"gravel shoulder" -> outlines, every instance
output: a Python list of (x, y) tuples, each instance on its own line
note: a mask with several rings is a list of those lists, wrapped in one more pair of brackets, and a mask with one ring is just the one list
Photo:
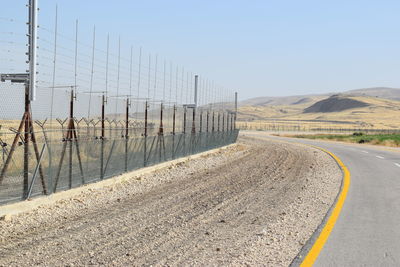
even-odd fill
[(239, 145), (218, 153), (187, 161), (153, 173), (135, 177), (119, 184), (94, 190), (86, 190), (79, 195), (14, 217), (9, 221), (0, 221), (0, 266), (29, 266), (33, 265), (54, 266), (93, 265), (135, 266), (150, 265), (255, 265), (288, 266), (321, 222), (339, 192), (342, 176), (341, 171), (332, 158), (315, 148), (300, 145), (240, 137)]

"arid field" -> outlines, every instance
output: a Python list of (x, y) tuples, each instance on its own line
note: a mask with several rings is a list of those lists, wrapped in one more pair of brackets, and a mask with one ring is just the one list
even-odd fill
[(391, 99), (379, 95), (378, 92), (373, 92), (379, 96), (363, 94), (348, 93), (333, 95), (318, 95), (291, 97), (284, 97), (266, 101), (256, 100), (243, 101), (239, 109), (238, 120), (238, 125), (244, 129), (293, 130), (302, 130), (306, 131), (319, 128), (336, 130), (345, 129), (377, 129), (396, 130), (400, 128), (400, 103), (395, 96)]

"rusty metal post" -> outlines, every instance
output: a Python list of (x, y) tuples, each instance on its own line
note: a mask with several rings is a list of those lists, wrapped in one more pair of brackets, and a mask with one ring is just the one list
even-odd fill
[(190, 140), (191, 138), (190, 143), (190, 149), (192, 155), (194, 152), (195, 142), (196, 126), (195, 127), (196, 119), (196, 107), (194, 107), (193, 109), (192, 126), (191, 135)]
[(238, 94), (239, 93), (235, 92), (235, 110), (234, 123), (234, 127), (235, 131), (237, 129), (236, 124), (237, 119), (238, 103)]
[(193, 108), (193, 112), (192, 115), (193, 113), (192, 120), (192, 129), (191, 133), (194, 134), (196, 133), (196, 125), (195, 127), (196, 119), (196, 108)]
[(147, 145), (148, 125), (148, 103), (146, 100), (145, 105), (145, 117), (144, 134), (144, 166), (148, 165), (147, 164)]
[(72, 148), (73, 142), (75, 142), (77, 157), (78, 162), (82, 180), (82, 184), (85, 184), (84, 174), (83, 169), (78, 139), (76, 131), (74, 117), (73, 118), (74, 110), (74, 105), (73, 105), (75, 97), (73, 89), (71, 88), (70, 110), (69, 121), (68, 125), (67, 132), (64, 142), (63, 148), (61, 154), (59, 165), (55, 179), (55, 182), (53, 186), (53, 192), (56, 192), (64, 158), (66, 147), (69, 141), (69, 169), (68, 173), (69, 179), (69, 187), (72, 188)]
[(103, 140), (105, 137), (105, 105), (106, 101), (104, 93), (102, 96), (102, 100), (101, 117), (101, 136)]
[(102, 99), (101, 118), (101, 145), (100, 164), (100, 178), (101, 180), (104, 179), (104, 151), (105, 133), (105, 105), (106, 101), (104, 93), (103, 92)]
[(220, 114), (218, 111), (217, 124), (218, 122), (217, 127), (217, 132), (221, 131), (220, 130)]
[(163, 104), (161, 103), (160, 115), (160, 119), (159, 134), (162, 135), (163, 135), (164, 131), (163, 126)]
[(175, 142), (176, 126), (176, 106), (174, 103), (173, 110), (173, 120), (172, 137), (172, 158), (175, 158)]
[(184, 112), (183, 116), (184, 114), (183, 119), (183, 134), (187, 133), (186, 132), (186, 122), (187, 110), (185, 106), (184, 108)]
[(163, 150), (165, 155), (165, 148), (164, 137), (163, 120), (163, 103), (161, 103), (160, 110), (160, 123), (158, 135), (159, 149), (159, 161), (161, 162), (162, 156), (162, 152)]
[(229, 130), (229, 126), (230, 122), (229, 118), (230, 120), (229, 113), (228, 111), (226, 114), (226, 130), (228, 133)]
[(126, 101), (126, 106), (125, 123), (125, 172), (129, 171), (128, 170), (128, 151), (129, 133), (129, 107), (130, 105), (129, 96)]
[(69, 136), (66, 141), (69, 142), (69, 169), (68, 167), (69, 186), (70, 190), (72, 187), (72, 150), (73, 146), (72, 139), (72, 130), (71, 123), (73, 122), (74, 102), (74, 92), (75, 91), (71, 90), (70, 103), (70, 112), (68, 130), (67, 137)]
[(128, 138), (129, 136), (129, 112), (130, 102), (128, 97), (127, 99), (126, 106), (125, 123), (125, 137)]
[(206, 119), (206, 131), (208, 134), (209, 130), (209, 110), (207, 110)]
[(223, 132), (225, 128), (225, 114), (223, 111), (222, 116), (222, 128), (221, 128)]
[(227, 115), (226, 118), (226, 130), (228, 133), (229, 129), (229, 112), (227, 112), (226, 115)]
[(195, 75), (195, 79), (194, 98), (194, 105), (192, 115), (193, 115), (192, 119), (192, 123), (191, 140), (190, 144), (191, 148), (191, 152), (192, 154), (194, 153), (195, 143), (196, 123), (196, 111), (198, 103), (197, 94), (198, 96), (198, 80), (199, 76), (197, 75)]
[[(187, 109), (185, 105), (184, 109), (183, 126), (183, 136), (180, 138), (183, 138), (183, 151), (186, 151), (186, 125), (187, 113)], [(179, 143), (178, 141), (178, 145), (179, 147)]]
[(23, 199), (25, 199), (28, 197), (29, 169), (29, 141), (30, 123), (29, 125), (30, 116), (28, 116), (30, 111), (30, 104), (29, 89), (29, 85), (26, 84), (25, 89), (25, 115), (26, 113), (24, 124), (24, 160), (23, 191)]
[(202, 132), (202, 128), (203, 116), (203, 112), (201, 109), (200, 114), (200, 119), (199, 132), (201, 133)]
[(231, 122), (230, 127), (232, 132), (234, 129), (233, 125), (234, 127), (234, 113), (231, 113), (231, 117), (229, 118), (231, 118)]
[(212, 132), (216, 131), (215, 130), (215, 114), (213, 110), (212, 117)]
[(230, 131), (231, 115), (228, 111), (227, 113), (227, 131)]

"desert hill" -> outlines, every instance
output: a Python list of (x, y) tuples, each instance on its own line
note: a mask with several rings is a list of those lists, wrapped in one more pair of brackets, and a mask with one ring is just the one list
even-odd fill
[(339, 94), (317, 95), (308, 95), (281, 97), (263, 97), (255, 98), (241, 102), (239, 106), (238, 121), (248, 123), (267, 123), (280, 124), (286, 126), (291, 124), (302, 125), (318, 125), (318, 127), (364, 127), (386, 129), (400, 129), (400, 100), (400, 89), (378, 87), (374, 88), (360, 89), (347, 91)]
[(386, 99), (396, 100), (400, 100), (400, 89), (384, 87), (373, 87), (375, 88), (358, 89), (347, 91), (343, 93), (354, 96), (368, 96)]
[(324, 99), (325, 98), (331, 96), (328, 94), (326, 95), (299, 95), (295, 96), (275, 97), (259, 97), (246, 100), (243, 101), (238, 104), (241, 106), (267, 106), (288, 105), (292, 105), (304, 103), (308, 103)]
[(319, 94), (301, 95), (290, 96), (276, 97), (258, 97), (245, 100), (239, 103), (242, 106), (268, 106), (300, 104), (300, 103), (316, 101), (322, 100), (336, 94), (344, 94), (350, 96), (359, 96), (374, 97), (393, 100), (400, 100), (400, 89), (395, 88), (383, 87), (375, 87), (371, 88), (365, 88), (361, 89), (349, 90), (338, 93)]
[(349, 97), (337, 95), (333, 95), (333, 96), (317, 102), (311, 105), (311, 106), (304, 109), (303, 113), (320, 113), (337, 112), (344, 111), (349, 109), (358, 108), (369, 106), (369, 104)]

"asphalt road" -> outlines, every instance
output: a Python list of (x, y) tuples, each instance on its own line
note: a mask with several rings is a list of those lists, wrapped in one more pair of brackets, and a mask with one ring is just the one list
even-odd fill
[(301, 139), (281, 138), (287, 141), (310, 144), (325, 148), (338, 156), (348, 168), (351, 174), (351, 183), (346, 200), (338, 220), (314, 266), (400, 266), (400, 150), (377, 147), (328, 142)]

